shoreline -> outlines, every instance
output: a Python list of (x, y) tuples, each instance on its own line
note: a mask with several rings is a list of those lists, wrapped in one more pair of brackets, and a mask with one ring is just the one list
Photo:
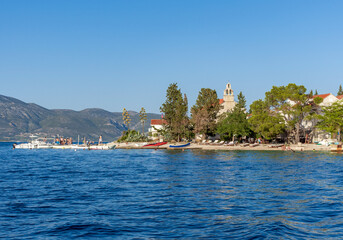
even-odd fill
[(271, 144), (261, 144), (257, 146), (253, 147), (249, 146), (244, 147), (239, 145), (237, 146), (210, 145), (204, 145), (195, 143), (191, 143), (191, 145), (183, 148), (169, 148), (170, 143), (161, 146), (155, 147), (143, 147), (139, 145), (143, 143), (131, 142), (133, 143), (116, 143), (116, 149), (162, 149), (175, 150), (179, 149), (180, 150), (189, 149), (194, 150), (192, 149), (201, 150), (226, 150), (231, 151), (235, 150), (246, 151), (331, 151), (331, 147), (322, 145), (310, 144), (291, 144), (289, 149), (285, 150), (285, 149), (281, 147), (275, 148), (267, 147)]

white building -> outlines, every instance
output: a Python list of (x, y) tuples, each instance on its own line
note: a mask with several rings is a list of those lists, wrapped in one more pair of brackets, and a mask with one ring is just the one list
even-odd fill
[(159, 135), (158, 130), (162, 130), (163, 129), (165, 124), (167, 123), (166, 120), (162, 119), (151, 119), (150, 128), (148, 129), (149, 135), (150, 136), (151, 136), (153, 140), (159, 139), (160, 136)]
[(219, 112), (219, 116), (220, 115), (227, 112), (232, 111), (236, 104), (236, 103), (234, 100), (234, 93), (231, 87), (231, 85), (229, 82), (226, 86), (225, 91), (224, 89), (223, 99), (219, 99), (219, 102), (222, 107)]
[(323, 106), (325, 107), (330, 106), (335, 102), (339, 100), (343, 97), (341, 94), (341, 96), (337, 96), (337, 97), (330, 93), (327, 94), (315, 95), (314, 94), (313, 99), (317, 97), (319, 97), (323, 99), (323, 102), (318, 105)]

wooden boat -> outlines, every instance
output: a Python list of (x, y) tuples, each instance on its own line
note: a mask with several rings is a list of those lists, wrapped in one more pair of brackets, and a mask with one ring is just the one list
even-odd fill
[(154, 143), (145, 145), (142, 147), (158, 147), (166, 144), (169, 142), (157, 142), (159, 143)]
[(171, 145), (168, 147), (173, 148), (183, 148), (191, 145), (189, 144), (191, 143), (186, 143), (188, 144), (176, 145)]

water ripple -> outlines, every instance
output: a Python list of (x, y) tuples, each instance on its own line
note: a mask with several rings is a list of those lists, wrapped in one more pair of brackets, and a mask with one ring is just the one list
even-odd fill
[(185, 151), (125, 150), (103, 151), (11, 150), (11, 144), (0, 143), (0, 160), (3, 166), (0, 170), (0, 238), (11, 239), (139, 239), (236, 239), (343, 239), (343, 156), (338, 154), (312, 153), (221, 151)]

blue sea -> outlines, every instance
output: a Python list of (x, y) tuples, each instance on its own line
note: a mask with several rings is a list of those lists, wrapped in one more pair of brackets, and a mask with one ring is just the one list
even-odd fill
[(7, 239), (229, 239), (343, 239), (343, 155), (317, 152), (270, 152), (248, 151), (153, 150), (149, 149), (135, 150), (91, 151), (85, 150), (35, 150), (11, 149), (11, 143), (0, 143), (0, 238)]

